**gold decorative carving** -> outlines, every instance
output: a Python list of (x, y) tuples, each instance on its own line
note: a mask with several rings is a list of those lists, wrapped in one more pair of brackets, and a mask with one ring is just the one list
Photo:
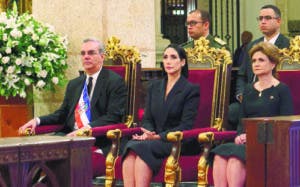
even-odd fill
[(182, 140), (183, 136), (183, 135), (181, 131), (177, 131), (175, 132), (171, 132), (167, 134), (167, 140), (171, 142), (177, 142)]
[(206, 142), (211, 143), (213, 140), (214, 142), (214, 133), (212, 132), (203, 132), (205, 133), (200, 133), (198, 136), (198, 142), (202, 143)]
[(201, 156), (198, 163), (198, 185), (196, 186), (201, 187), (206, 187), (208, 183), (207, 175), (208, 171), (208, 167), (206, 158), (203, 156)]
[(117, 38), (113, 36), (107, 40), (105, 50), (106, 48), (105, 54), (106, 52), (106, 57), (109, 59), (115, 60), (119, 60), (119, 59), (124, 63), (130, 63), (135, 64), (140, 63), (141, 60), (140, 55), (140, 54), (137, 48), (133, 46), (128, 46), (120, 45), (120, 39)]
[(223, 118), (215, 118), (213, 125), (214, 128), (220, 130), (218, 131), (222, 130), (223, 120)]
[(281, 55), (281, 57), (278, 69), (282, 69), (282, 67), (280, 67), (284, 65), (284, 63), (290, 64), (288, 65), (296, 64), (300, 65), (300, 35), (296, 36), (290, 40), (290, 47), (288, 48), (284, 48), (279, 50)]
[(92, 128), (88, 127), (84, 127), (80, 129), (79, 128), (76, 134), (78, 136), (92, 136)]
[(215, 67), (222, 64), (226, 63), (231, 64), (231, 56), (229, 51), (224, 48), (218, 49), (219, 48), (210, 47), (209, 44), (209, 40), (201, 36), (198, 40), (194, 41), (194, 48), (189, 48), (185, 49), (187, 53), (188, 59), (188, 63), (195, 64), (210, 64), (211, 67)]
[(31, 128), (26, 128), (24, 131), (20, 132), (19, 133), (20, 136), (33, 136), (36, 134), (33, 132), (31, 132)]

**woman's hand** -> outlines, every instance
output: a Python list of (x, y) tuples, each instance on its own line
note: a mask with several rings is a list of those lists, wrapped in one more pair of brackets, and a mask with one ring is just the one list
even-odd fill
[(147, 140), (155, 140), (160, 139), (160, 136), (155, 133), (154, 131), (150, 131), (144, 128), (141, 128), (141, 129), (143, 133), (142, 135), (138, 135), (136, 134), (132, 136), (132, 139), (135, 140), (142, 140), (140, 141)]
[(235, 138), (235, 144), (245, 144), (246, 142), (246, 134), (244, 133), (242, 134), (241, 134)]

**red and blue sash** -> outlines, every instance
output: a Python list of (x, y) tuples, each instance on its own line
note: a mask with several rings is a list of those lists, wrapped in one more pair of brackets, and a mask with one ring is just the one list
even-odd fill
[(76, 104), (75, 113), (75, 126), (79, 129), (85, 126), (89, 126), (89, 125), (91, 118), (90, 103), (90, 99), (88, 95), (87, 86), (85, 82), (84, 87), (82, 93), (77, 105)]

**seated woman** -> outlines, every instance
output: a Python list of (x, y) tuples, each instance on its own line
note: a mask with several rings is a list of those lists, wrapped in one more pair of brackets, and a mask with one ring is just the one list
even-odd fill
[(155, 175), (159, 170), (164, 159), (170, 155), (172, 144), (166, 141), (167, 133), (173, 131), (179, 131), (191, 129), (197, 114), (200, 93), (199, 92), (199, 87), (188, 82), (188, 70), (187, 57), (184, 49), (177, 45), (170, 44), (165, 50), (163, 56), (163, 68), (166, 75), (164, 79), (152, 81), (148, 88), (148, 92), (145, 109), (145, 114), (142, 123), (143, 135), (133, 135), (132, 139), (126, 145), (122, 157), (122, 169), (124, 186), (139, 186), (137, 187), (149, 186), (153, 175)]
[(254, 46), (249, 53), (252, 60), (252, 68), (254, 75), (258, 78), (257, 82), (250, 84), (245, 88), (241, 111), (240, 112), (240, 120), (238, 128), (238, 135), (233, 143), (222, 144), (211, 151), (214, 155), (215, 153), (213, 167), (213, 176), (215, 187), (244, 187), (246, 177), (245, 162), (245, 151), (246, 135), (243, 130), (243, 127), (241, 122), (241, 118), (258, 117), (265, 117), (287, 115), (293, 115), (293, 106), (291, 94), (289, 88), (283, 83), (279, 82), (279, 80), (274, 77), (274, 73), (279, 60), (279, 52), (277, 47), (272, 44), (265, 42), (261, 42)]

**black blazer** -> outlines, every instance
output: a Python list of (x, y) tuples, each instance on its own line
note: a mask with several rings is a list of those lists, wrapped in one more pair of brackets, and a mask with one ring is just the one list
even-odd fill
[[(102, 68), (102, 69), (97, 79), (92, 98), (91, 105), (91, 121), (90, 126), (94, 127), (117, 123), (122, 122), (123, 117), (125, 114), (125, 108), (127, 96), (127, 92), (124, 80), (120, 76), (113, 72), (109, 70)], [(70, 81), (67, 86), (63, 102), (59, 109), (53, 113), (45, 116), (40, 117), (41, 122), (40, 125), (55, 124), (63, 124), (64, 128), (63, 132), (66, 133), (73, 131), (75, 121), (74, 116), (74, 111), (80, 97), (87, 76), (83, 75)], [(102, 140), (105, 141), (101, 143), (100, 139), (97, 138), (100, 147), (106, 146), (108, 140)]]
[(165, 98), (166, 79), (153, 81), (149, 86), (148, 91), (145, 114), (142, 123), (143, 127), (151, 131), (154, 131), (159, 134), (162, 140), (166, 140), (166, 136), (168, 132), (174, 131), (178, 131), (187, 130), (192, 128), (198, 111), (199, 99), (200, 95), (199, 86), (189, 83), (182, 75), (168, 95), (166, 99)]
[[(248, 53), (251, 48), (256, 44), (260, 42), (264, 41), (264, 37), (262, 37), (250, 43), (247, 48), (247, 53), (240, 67), (238, 72), (237, 79), (236, 95), (241, 94), (242, 94), (245, 87), (247, 83), (249, 83), (253, 82), (253, 79), (254, 75), (252, 70), (251, 59)], [(289, 39), (283, 35), (281, 34), (280, 33), (275, 43), (276, 46), (281, 49), (284, 48), (288, 48), (290, 44)]]

